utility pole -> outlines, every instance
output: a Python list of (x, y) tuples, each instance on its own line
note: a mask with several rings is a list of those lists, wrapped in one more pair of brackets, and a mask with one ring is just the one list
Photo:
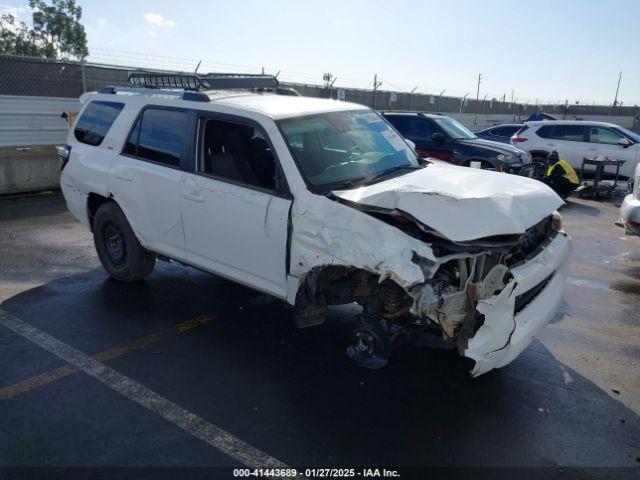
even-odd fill
[(462, 113), (463, 109), (463, 106), (466, 100), (466, 99), (470, 92), (467, 92), (461, 100), (460, 106), (459, 113)]
[(442, 96), (446, 91), (446, 89), (443, 89), (438, 96), (438, 98), (435, 111), (438, 112), (439, 112), (440, 102), (440, 100)]
[(382, 82), (378, 82), (377, 78), (377, 74), (374, 74), (373, 89), (373, 107), (374, 111), (376, 109), (377, 91), (378, 87), (382, 85)]
[[(620, 71), (615, 95), (614, 100), (612, 107), (614, 108), (617, 106), (618, 102), (617, 100), (618, 98), (620, 83), (621, 81), (622, 71)], [(610, 110), (610, 116), (611, 114), (611, 108)]]
[(476, 100), (476, 106), (474, 114), (474, 125), (478, 124), (477, 123), (477, 110), (479, 99), (479, 92), (481, 81), (482, 75), (480, 72), (478, 75), (477, 89)]
[(511, 104), (510, 104), (512, 112), (512, 122), (516, 123), (515, 122), (515, 115), (514, 96), (514, 91), (512, 88), (511, 100)]
[(410, 91), (409, 98), (409, 110), (412, 111), (413, 97), (414, 92), (416, 91), (418, 87), (416, 86)]
[(337, 79), (337, 77), (334, 77), (329, 87), (330, 91), (330, 96), (331, 100), (333, 98), (332, 94), (333, 90), (333, 86), (335, 83)]

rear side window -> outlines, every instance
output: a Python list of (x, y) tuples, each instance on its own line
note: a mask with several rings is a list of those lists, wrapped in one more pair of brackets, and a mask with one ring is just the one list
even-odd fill
[(188, 132), (188, 113), (184, 111), (153, 108), (146, 108), (139, 117), (133, 129), (125, 146), (123, 153), (172, 166), (179, 166), (186, 144), (186, 136)]
[(497, 127), (492, 130), (491, 133), (496, 136), (502, 136), (506, 137), (509, 136), (509, 137), (516, 133), (520, 128), (521, 127), (515, 126), (503, 126), (501, 127)]
[(559, 140), (570, 141), (585, 142), (586, 127), (581, 125), (546, 125), (538, 129), (537, 135), (543, 138), (555, 139)]
[(80, 142), (94, 146), (100, 145), (115, 120), (124, 107), (124, 103), (101, 101), (93, 101), (87, 106), (78, 120), (74, 132), (75, 138)]

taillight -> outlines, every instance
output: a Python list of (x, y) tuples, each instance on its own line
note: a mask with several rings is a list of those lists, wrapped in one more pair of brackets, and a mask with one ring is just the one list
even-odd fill
[(517, 134), (511, 137), (511, 143), (518, 143), (527, 141), (527, 138), (522, 137), (518, 137)]

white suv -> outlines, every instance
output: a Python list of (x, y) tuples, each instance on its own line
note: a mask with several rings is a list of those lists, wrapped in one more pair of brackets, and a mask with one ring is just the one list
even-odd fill
[(575, 168), (581, 168), (583, 158), (592, 159), (599, 155), (605, 155), (611, 158), (626, 161), (620, 170), (620, 175), (628, 178), (633, 176), (636, 165), (640, 159), (640, 136), (633, 132), (618, 125), (600, 122), (557, 120), (529, 121), (511, 138), (511, 144), (531, 153), (534, 161), (544, 159), (555, 149), (561, 158), (566, 160)]
[[(81, 97), (83, 107), (61, 152), (67, 159), (60, 182), (70, 211), (93, 232), (98, 255), (109, 275), (121, 281), (137, 281), (152, 273), (156, 259), (171, 259), (227, 278), (291, 303), (296, 324), (301, 327), (323, 323), (328, 305), (359, 303), (363, 309), (347, 352), (356, 363), (373, 368), (385, 365), (394, 339), (409, 338), (417, 343), (449, 347), (474, 360), (473, 376), (508, 364), (528, 346), (536, 333), (553, 317), (561, 301), (568, 270), (571, 240), (563, 231), (557, 209), (563, 201), (543, 183), (526, 178), (423, 161), (381, 116), (364, 106), (344, 102), (252, 92), (202, 90), (202, 79), (187, 77), (156, 79), (138, 76), (132, 78), (139, 87), (200, 86), (200, 91), (107, 88)], [(210, 82), (230, 86), (264, 85), (268, 77), (215, 79)]]

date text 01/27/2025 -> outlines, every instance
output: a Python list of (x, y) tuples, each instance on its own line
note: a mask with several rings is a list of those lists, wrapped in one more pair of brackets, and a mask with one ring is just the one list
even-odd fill
[(400, 474), (397, 470), (373, 468), (365, 468), (357, 470), (353, 468), (308, 468), (304, 470), (300, 470), (293, 468), (274, 468), (256, 469), (241, 468), (233, 470), (233, 476), (238, 478), (247, 477), (267, 478), (272, 477), (287, 477), (291, 478), (295, 477), (310, 478), (353, 478), (357, 477), (368, 478), (399, 478)]

